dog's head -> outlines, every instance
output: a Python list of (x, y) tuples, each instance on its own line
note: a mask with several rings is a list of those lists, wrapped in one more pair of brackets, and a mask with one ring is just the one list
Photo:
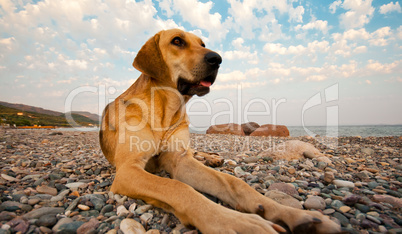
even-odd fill
[(219, 67), (222, 61), (221, 55), (206, 48), (202, 40), (193, 34), (177, 29), (173, 29), (160, 32), (148, 40), (138, 53), (133, 63), (134, 67), (143, 73), (163, 82), (167, 82), (173, 85), (183, 95), (187, 95), (191, 96), (195, 95), (202, 96), (209, 92), (209, 88), (215, 81)]

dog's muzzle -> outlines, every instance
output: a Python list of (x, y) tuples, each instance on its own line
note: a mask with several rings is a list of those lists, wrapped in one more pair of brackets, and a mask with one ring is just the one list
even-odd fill
[(184, 78), (179, 77), (177, 86), (179, 92), (183, 95), (187, 95), (194, 96), (192, 95), (203, 96), (210, 92), (210, 87), (215, 81), (222, 59), (220, 55), (214, 52), (209, 52), (204, 56), (205, 70), (204, 74), (200, 80), (194, 81), (190, 81)]

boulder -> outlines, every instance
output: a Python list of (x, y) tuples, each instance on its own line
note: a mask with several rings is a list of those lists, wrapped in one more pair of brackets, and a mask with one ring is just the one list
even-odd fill
[(228, 134), (244, 136), (245, 135), (241, 125), (232, 123), (228, 123), (230, 124), (226, 124), (214, 125), (210, 126), (206, 132), (208, 134)]
[(248, 136), (249, 135), (261, 126), (257, 123), (253, 122), (249, 122), (247, 123), (243, 123), (241, 126), (245, 134), (246, 135)]
[(261, 126), (249, 135), (252, 136), (270, 136), (285, 137), (289, 136), (289, 131), (287, 127), (283, 125), (277, 125), (267, 124)]

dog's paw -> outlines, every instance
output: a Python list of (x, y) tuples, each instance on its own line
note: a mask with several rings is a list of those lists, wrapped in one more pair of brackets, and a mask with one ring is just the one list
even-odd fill
[(196, 152), (194, 154), (194, 158), (195, 158), (199, 161), (203, 162), (204, 164), (204, 165), (212, 167), (220, 167), (224, 163), (224, 159), (217, 154), (215, 153)]
[(224, 159), (219, 156), (218, 156), (214, 158), (206, 159), (205, 164), (207, 166), (214, 167), (218, 167), (222, 166), (223, 162), (224, 164)]
[(324, 215), (317, 211), (297, 210), (296, 208), (290, 215), (286, 215), (282, 217), (282, 221), (288, 226), (293, 233), (299, 233), (303, 234), (304, 233), (308, 234), (321, 233), (341, 233), (341, 228), (339, 224), (331, 220), (328, 216)]
[(222, 213), (221, 212), (222, 216), (214, 216), (214, 222), (217, 222), (217, 224), (207, 225), (209, 230), (205, 230), (202, 232), (209, 233), (234, 233), (238, 234), (243, 233), (261, 233), (272, 234), (280, 232), (285, 232), (286, 230), (280, 226), (262, 218), (255, 214), (251, 214), (236, 212), (238, 211), (229, 210), (226, 212)]

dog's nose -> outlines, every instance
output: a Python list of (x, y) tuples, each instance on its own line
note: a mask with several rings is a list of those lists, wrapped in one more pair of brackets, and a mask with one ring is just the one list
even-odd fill
[(207, 64), (211, 65), (212, 66), (219, 66), (217, 65), (221, 64), (222, 60), (221, 56), (218, 53), (214, 52), (210, 52), (206, 54), (204, 58)]

